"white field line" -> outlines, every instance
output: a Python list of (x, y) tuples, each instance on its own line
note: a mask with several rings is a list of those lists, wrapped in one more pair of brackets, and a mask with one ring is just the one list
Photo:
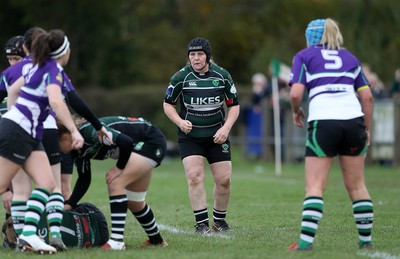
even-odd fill
[[(157, 224), (160, 230), (164, 230), (172, 233), (186, 235), (199, 235), (194, 232), (195, 231), (188, 231), (171, 226), (166, 225), (162, 224)], [(216, 238), (228, 239), (232, 239), (233, 238), (232, 236), (221, 233), (210, 232), (212, 233), (205, 235), (206, 236)], [(99, 209), (103, 211), (109, 209), (109, 206), (105, 205), (103, 206), (99, 206)], [(130, 237), (130, 235), (125, 234), (126, 237)], [(234, 230), (230, 230), (231, 232)]]
[(388, 253), (384, 252), (376, 251), (372, 252), (362, 251), (361, 253), (361, 251), (357, 253), (359, 255), (372, 258), (392, 259), (400, 259), (400, 256), (392, 255)]
[[(169, 226), (162, 224), (158, 224), (159, 229), (162, 230), (170, 232), (175, 234), (190, 235), (199, 235), (192, 231), (188, 231), (171, 226)], [(205, 236), (217, 238), (230, 239), (233, 237), (225, 234), (221, 233), (210, 232), (212, 233), (205, 235)]]

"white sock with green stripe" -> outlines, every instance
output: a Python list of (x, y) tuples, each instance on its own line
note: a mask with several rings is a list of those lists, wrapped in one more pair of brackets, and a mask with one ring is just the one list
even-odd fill
[(298, 243), (299, 249), (304, 249), (313, 244), (314, 238), (318, 228), (318, 226), (323, 214), (323, 201), (322, 197), (310, 196), (305, 198), (303, 205), (302, 221), (301, 226), (301, 232), (300, 239)]
[(19, 236), (22, 232), (24, 225), (24, 221), (25, 215), (27, 208), (27, 201), (12, 201), (11, 212), (12, 219), (13, 223), (13, 226), (17, 236)]
[(22, 233), (25, 236), (36, 235), (37, 227), (38, 223), (40, 220), (41, 215), (43, 212), (45, 208), (45, 206), (49, 198), (49, 192), (46, 190), (41, 188), (37, 188), (32, 191), (32, 192), (28, 201), (27, 202), (27, 210), (25, 214), (25, 218), (24, 225)]
[(50, 233), (50, 237), (54, 237), (55, 236), (59, 238), (61, 238), (61, 236), (60, 229), (63, 216), (62, 211), (63, 213), (64, 207), (64, 199), (61, 193), (52, 193), (49, 197), (49, 199), (46, 205), (46, 209), (47, 219), (49, 227)]
[(359, 235), (360, 248), (361, 247), (367, 243), (372, 243), (371, 233), (372, 231), (374, 214), (373, 213), (373, 204), (371, 200), (369, 199), (365, 199), (363, 200), (356, 200), (352, 202), (353, 212), (354, 217)]

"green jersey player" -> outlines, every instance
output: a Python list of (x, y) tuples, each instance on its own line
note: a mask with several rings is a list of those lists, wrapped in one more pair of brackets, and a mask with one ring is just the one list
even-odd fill
[[(196, 38), (190, 41), (187, 52), (189, 64), (177, 72), (172, 76), (164, 98), (164, 111), (169, 119), (178, 127), (178, 139), (180, 154), (184, 167), (188, 184), (190, 201), (196, 222), (196, 233), (205, 234), (210, 232), (204, 180), (205, 176), (204, 160), (207, 159), (214, 178), (215, 185), (214, 189), (213, 228), (216, 231), (230, 230), (225, 220), (230, 196), (230, 185), (232, 169), (229, 135), (231, 129), (238, 117), (239, 111), (238, 94), (231, 76), (228, 71), (211, 61), (211, 47), (207, 39), (201, 38)], [(177, 110), (178, 101), (180, 105), (180, 113)]]
[[(125, 222), (128, 207), (146, 233), (149, 239), (141, 245), (148, 246), (156, 245), (164, 247), (169, 244), (161, 237), (153, 212), (145, 200), (146, 194), (150, 184), (153, 168), (159, 166), (165, 155), (166, 147), (165, 137), (161, 131), (149, 122), (141, 118), (137, 118), (118, 116), (110, 116), (99, 119), (112, 137), (112, 144), (105, 139), (101, 142), (98, 138), (95, 128), (89, 122), (85, 122), (78, 128), (85, 141), (82, 148), (70, 154), (74, 158), (79, 176), (71, 196), (66, 202), (66, 206), (75, 207), (86, 192), (90, 184), (91, 176), (90, 160), (117, 159), (116, 165), (106, 173), (106, 179), (109, 195), (111, 218), (111, 232), (110, 239), (100, 248), (106, 250), (125, 250), (124, 235)], [(71, 136), (68, 130), (60, 124), (59, 128), (60, 144), (62, 152), (71, 152)]]

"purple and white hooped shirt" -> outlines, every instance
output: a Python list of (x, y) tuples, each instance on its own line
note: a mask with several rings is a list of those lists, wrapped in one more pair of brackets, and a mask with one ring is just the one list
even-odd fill
[(3, 117), (11, 120), (18, 124), (27, 132), (35, 138), (41, 141), (43, 133), (43, 123), (52, 111), (51, 106), (50, 106), (46, 89), (48, 85), (53, 84), (59, 85), (63, 92), (64, 80), (63, 69), (54, 59), (49, 58), (41, 67), (34, 66), (24, 72), (25, 85), (21, 89), (20, 94), (16, 101), (15, 105), (7, 112), (3, 116)]
[(345, 49), (335, 50), (329, 50), (320, 45), (315, 45), (304, 49), (297, 53), (293, 60), (291, 77), (289, 83), (290, 86), (295, 83), (299, 83), (305, 85), (309, 96), (309, 110), (308, 121), (329, 119), (334, 120), (346, 120), (364, 116), (356, 93), (359, 88), (370, 85), (368, 81), (363, 74), (360, 63), (355, 56)]

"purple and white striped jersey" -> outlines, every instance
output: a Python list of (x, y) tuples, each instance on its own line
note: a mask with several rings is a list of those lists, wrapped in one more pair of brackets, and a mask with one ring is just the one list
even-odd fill
[(49, 58), (41, 67), (36, 66), (32, 67), (27, 71), (23, 71), (23, 75), (25, 80), (25, 84), (21, 89), (20, 94), (16, 101), (15, 105), (7, 112), (2, 117), (12, 120), (18, 124), (33, 137), (39, 140), (42, 140), (43, 130), (43, 123), (50, 113), (52, 111), (50, 106), (46, 89), (48, 85), (53, 84), (59, 85), (64, 93), (66, 92), (65, 81), (68, 77), (64, 78), (63, 68), (53, 59)]
[(364, 115), (362, 111), (360, 103), (357, 97), (357, 90), (369, 84), (362, 71), (360, 63), (355, 56), (345, 49), (335, 50), (329, 50), (322, 47), (322, 45), (315, 45), (304, 49), (297, 53), (293, 60), (291, 77), (289, 83), (290, 86), (295, 83), (299, 83), (305, 85), (309, 96), (309, 110), (308, 121), (329, 119), (336, 120), (345, 120), (360, 117)]
[(6, 91), (8, 92), (10, 86), (18, 79), (23, 75), (23, 71), (28, 71), (32, 66), (32, 61), (30, 56), (27, 56), (23, 58), (23, 60), (9, 67), (5, 70), (3, 72), (1, 77), (0, 86), (0, 91)]
[[(62, 70), (61, 73), (63, 80), (62, 79), (63, 83), (61, 88), (63, 96), (65, 97), (67, 93), (71, 91), (75, 91), (75, 89), (72, 84), (71, 81), (64, 70), (63, 70), (61, 66), (60, 66)], [(44, 122), (44, 128), (47, 129), (57, 129), (57, 125), (55, 117), (56, 117), (55, 113), (51, 110), (49, 115), (45, 121)]]

